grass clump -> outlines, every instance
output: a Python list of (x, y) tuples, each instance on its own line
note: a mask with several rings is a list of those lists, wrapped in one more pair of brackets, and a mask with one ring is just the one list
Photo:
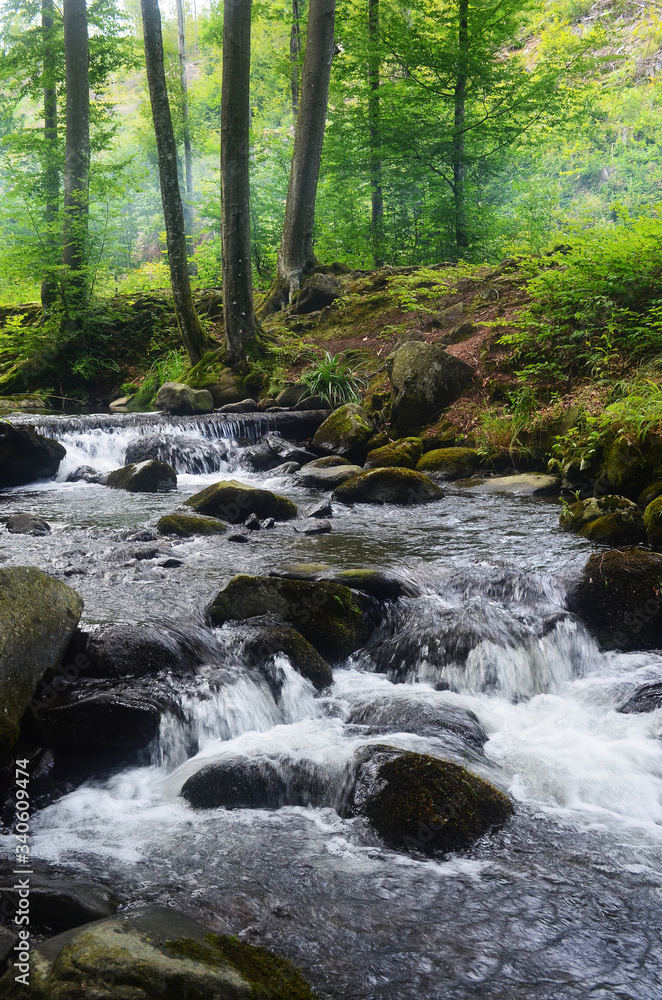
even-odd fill
[(333, 408), (351, 402), (356, 404), (360, 401), (359, 390), (367, 389), (367, 379), (351, 366), (350, 361), (341, 354), (332, 355), (326, 350), (321, 358), (317, 359), (310, 367), (301, 374), (301, 381), (307, 385), (311, 395), (318, 395)]

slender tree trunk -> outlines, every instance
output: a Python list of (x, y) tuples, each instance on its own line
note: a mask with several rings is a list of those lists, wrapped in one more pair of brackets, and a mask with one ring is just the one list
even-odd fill
[(379, 48), (379, 0), (368, 0), (368, 24), (369, 46), (368, 83), (369, 88), (368, 103), (370, 157), (371, 213), (371, 234), (374, 266), (378, 268), (384, 265), (384, 208), (381, 152), (380, 97), (379, 91), (381, 66)]
[(197, 364), (208, 345), (208, 340), (196, 313), (192, 297), (188, 267), (186, 236), (182, 203), (177, 172), (177, 152), (165, 78), (160, 12), (157, 0), (141, 0), (146, 66), (156, 141), (160, 183), (166, 232), (166, 240), (175, 310), (183, 341), (192, 364)]
[(60, 178), (57, 157), (57, 103), (55, 83), (55, 54), (53, 46), (54, 18), (54, 0), (42, 0), (42, 30), (44, 45), (43, 66), (44, 96), (44, 160), (43, 177), (45, 197), (45, 207), (44, 218), (46, 230), (45, 240), (48, 251), (47, 273), (41, 285), (41, 301), (44, 312), (48, 311), (54, 304), (57, 298), (57, 283), (53, 271), (57, 241), (55, 230), (58, 214), (60, 187)]
[[(183, 0), (176, 0), (178, 31), (178, 43), (182, 100), (182, 114), (184, 138), (184, 156), (186, 196), (183, 207), (186, 231), (190, 238), (193, 227), (193, 163), (188, 101), (186, 52), (185, 43), (185, 28), (184, 5)], [(189, 240), (189, 256), (193, 246)]]
[(66, 96), (66, 127), (63, 247), (62, 260), (65, 270), (65, 304), (68, 310), (79, 308), (85, 303), (89, 283), (88, 264), (89, 183), (90, 142), (89, 135), (89, 51), (86, 0), (63, 0)]
[(276, 279), (262, 306), (262, 312), (266, 314), (284, 306), (299, 290), (302, 276), (312, 270), (317, 263), (313, 249), (313, 230), (315, 214), (315, 205), (327, 110), (331, 68), (334, 48), (335, 0), (310, 0), (299, 112), (296, 124), (294, 145), (281, 244), (278, 256)]
[(455, 224), (456, 244), (459, 250), (469, 245), (466, 212), (465, 177), (465, 148), (464, 135), (467, 81), (468, 77), (468, 55), (469, 45), (468, 18), (469, 0), (460, 0), (459, 11), (458, 56), (458, 69), (454, 94), (454, 126), (452, 155), (453, 159), (453, 185), (455, 209)]
[(229, 363), (234, 363), (244, 357), (247, 344), (254, 338), (256, 331), (252, 284), (249, 182), (250, 64), (251, 0), (224, 0), (221, 130), (221, 213), (223, 260), (223, 292), (226, 356)]
[(293, 118), (295, 122), (298, 114), (300, 97), (300, 69), (299, 65), (301, 50), (301, 40), (300, 19), (301, 13), (299, 0), (292, 0), (292, 24), (290, 38), (291, 89), (292, 107)]

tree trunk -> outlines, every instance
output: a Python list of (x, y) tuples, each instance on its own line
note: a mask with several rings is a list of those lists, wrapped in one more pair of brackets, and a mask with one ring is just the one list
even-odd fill
[(247, 344), (255, 337), (256, 330), (252, 286), (249, 186), (250, 66), (251, 0), (224, 0), (221, 126), (221, 210), (223, 265), (223, 292), (226, 356), (229, 363), (234, 363), (244, 357)]
[(452, 156), (453, 160), (453, 189), (454, 197), (456, 246), (460, 249), (468, 247), (469, 243), (466, 214), (465, 179), (465, 150), (464, 135), (469, 42), (468, 23), (469, 0), (460, 0), (459, 11), (458, 56), (458, 68), (454, 96), (454, 126)]
[(63, 247), (62, 260), (65, 271), (65, 306), (70, 313), (85, 304), (89, 284), (88, 259), (89, 185), (90, 144), (89, 135), (89, 50), (86, 0), (63, 0), (66, 100), (66, 127)]
[(311, 271), (317, 263), (313, 249), (313, 232), (316, 197), (326, 118), (331, 70), (334, 48), (335, 0), (310, 0), (299, 112), (296, 124), (294, 145), (281, 244), (278, 256), (276, 279), (262, 306), (262, 311), (266, 314), (284, 306), (299, 290), (302, 275)]
[(55, 228), (58, 214), (60, 187), (60, 178), (57, 157), (57, 105), (55, 79), (55, 54), (53, 46), (54, 16), (54, 0), (42, 0), (42, 31), (44, 46), (43, 60), (44, 136), (44, 155), (43, 176), (45, 199), (44, 217), (46, 233), (45, 241), (48, 251), (47, 272), (41, 284), (41, 301), (44, 312), (48, 311), (55, 303), (58, 291), (56, 278), (53, 272), (57, 242)]
[(193, 228), (193, 167), (191, 138), (188, 102), (186, 50), (185, 45), (185, 22), (183, 0), (176, 0), (178, 31), (178, 43), (182, 100), (182, 115), (184, 138), (184, 154), (186, 197), (183, 206), (186, 231), (189, 237), (189, 256), (192, 251), (192, 244), (190, 240)]
[(293, 118), (295, 122), (298, 114), (300, 97), (300, 74), (299, 63), (301, 51), (300, 8), (299, 0), (292, 0), (292, 24), (290, 38), (291, 89), (292, 109)]
[(196, 314), (192, 296), (188, 267), (186, 236), (182, 203), (177, 172), (177, 152), (165, 78), (160, 12), (157, 0), (141, 0), (146, 66), (156, 141), (160, 183), (166, 232), (166, 240), (175, 310), (182, 338), (192, 364), (198, 363), (209, 341)]
[(384, 211), (381, 151), (380, 98), (379, 91), (381, 66), (379, 48), (379, 0), (368, 0), (369, 61), (368, 66), (368, 109), (370, 160), (369, 164), (371, 192), (371, 235), (374, 267), (378, 268), (384, 265)]

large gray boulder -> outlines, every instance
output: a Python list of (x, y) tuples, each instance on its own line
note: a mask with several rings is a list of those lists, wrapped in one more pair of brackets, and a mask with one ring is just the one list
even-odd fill
[(112, 488), (125, 490), (129, 492), (142, 492), (153, 493), (166, 492), (176, 489), (177, 483), (177, 475), (172, 467), (162, 462), (151, 460), (134, 464), (130, 464), (112, 472), (106, 477), (106, 485)]
[(313, 274), (305, 283), (295, 301), (294, 310), (296, 314), (306, 314), (317, 311), (330, 305), (341, 296), (341, 283), (337, 278), (331, 275), (319, 274)]
[(422, 428), (436, 419), (442, 410), (459, 397), (471, 384), (475, 372), (470, 366), (451, 355), (438, 345), (412, 341), (406, 343), (395, 352), (391, 372), (392, 398), (392, 426), (399, 437), (418, 434)]
[(297, 480), (304, 486), (309, 488), (333, 490), (338, 486), (362, 472), (362, 467), (355, 465), (346, 465), (321, 468), (313, 461), (300, 469), (296, 476)]
[(66, 454), (66, 449), (55, 440), (41, 436), (29, 427), (18, 427), (4, 421), (0, 421), (0, 488), (18, 486), (33, 482), (39, 479), (49, 479), (54, 477), (62, 460)]
[(73, 589), (33, 567), (0, 568), (0, 755), (9, 750), (18, 738), (20, 721), (43, 677), (60, 665), (63, 655), (80, 619), (84, 602)]
[(335, 410), (321, 425), (317, 430), (313, 438), (313, 445), (320, 451), (363, 461), (368, 450), (366, 446), (369, 439), (375, 431), (374, 425), (363, 408), (359, 404), (348, 403)]
[(157, 394), (156, 402), (157, 408), (164, 410), (170, 414), (187, 415), (202, 413), (210, 413), (213, 409), (213, 400), (211, 392), (206, 389), (195, 389), (182, 383), (168, 382), (161, 386)]
[(186, 505), (192, 508), (198, 514), (215, 517), (236, 524), (243, 523), (251, 513), (261, 519), (272, 517), (276, 520), (289, 520), (297, 516), (296, 504), (284, 497), (267, 490), (252, 487), (235, 480), (229, 480), (213, 484), (187, 500)]
[(289, 1000), (314, 1000), (314, 995), (298, 970), (286, 960), (263, 949), (211, 932), (209, 928), (176, 911), (154, 907), (147, 910), (122, 914), (75, 928), (30, 949), (29, 984), (15, 981), (16, 970), (11, 968), (0, 981), (0, 996), (9, 1000), (121, 1000)]

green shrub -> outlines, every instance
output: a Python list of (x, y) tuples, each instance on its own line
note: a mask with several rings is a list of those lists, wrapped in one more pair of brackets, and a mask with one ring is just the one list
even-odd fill
[(328, 351), (308, 369), (302, 373), (301, 379), (309, 388), (311, 395), (319, 395), (327, 402), (334, 407), (351, 402), (359, 402), (359, 390), (367, 388), (367, 379), (356, 370), (341, 354), (333, 356)]

